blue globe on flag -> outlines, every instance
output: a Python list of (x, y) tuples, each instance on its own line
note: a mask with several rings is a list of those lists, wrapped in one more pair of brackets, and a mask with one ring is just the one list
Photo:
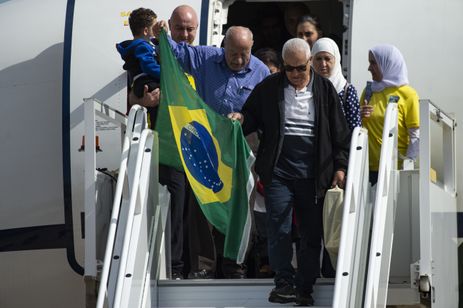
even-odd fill
[(182, 155), (186, 166), (191, 175), (200, 183), (211, 190), (215, 193), (219, 192), (224, 186), (224, 185), (218, 174), (218, 167), (219, 163), (217, 151), (211, 135), (205, 127), (195, 120), (183, 126), (181, 130), (180, 139)]

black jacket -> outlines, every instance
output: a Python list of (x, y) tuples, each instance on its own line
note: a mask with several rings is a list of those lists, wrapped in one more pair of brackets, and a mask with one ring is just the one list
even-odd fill
[[(285, 118), (284, 111), (284, 87), (288, 82), (284, 72), (272, 75), (268, 77), (255, 87), (243, 107), (241, 112), (244, 116), (243, 131), (245, 135), (257, 130), (261, 132), (260, 143), (255, 168), (264, 185), (270, 184), (274, 170), (280, 154), (283, 142)], [(317, 156), (316, 171), (316, 189), (317, 197), (323, 197), (326, 189), (330, 188), (335, 170), (347, 170), (351, 134), (341, 107), (338, 95), (329, 80), (313, 73), (313, 90), (316, 118), (316, 135), (315, 144)]]

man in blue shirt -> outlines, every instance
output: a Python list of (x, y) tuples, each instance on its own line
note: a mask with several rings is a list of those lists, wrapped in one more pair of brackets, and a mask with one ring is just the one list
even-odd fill
[[(255, 57), (251, 55), (251, 51), (253, 43), (253, 34), (247, 27), (232, 26), (227, 30), (224, 40), (224, 48), (220, 48), (208, 46), (192, 46), (183, 42), (177, 43), (169, 37), (169, 43), (175, 55), (185, 72), (193, 76), (196, 84), (196, 89), (201, 98), (215, 111), (224, 116), (232, 112), (239, 112), (253, 89), (259, 83), (270, 74), (268, 67)], [(217, 267), (217, 256), (222, 255), (224, 236), (217, 231), (209, 224), (196, 201), (195, 197), (191, 193), (188, 211), (189, 221), (190, 263), (191, 267), (190, 278), (214, 278)], [(222, 270), (225, 278), (245, 278), (245, 267), (237, 265), (235, 261), (223, 257)], [(155, 25), (154, 34), (158, 35), (161, 27), (167, 30), (167, 25), (164, 20)]]
[[(253, 34), (248, 28), (236, 26), (232, 26), (227, 30), (224, 41), (224, 48), (220, 48), (208, 46), (192, 46), (184, 42), (177, 43), (169, 37), (169, 42), (176, 57), (183, 69), (194, 77), (198, 94), (213, 110), (222, 115), (226, 116), (228, 113), (240, 111), (244, 103), (254, 87), (256, 85), (269, 75), (269, 71), (268, 67), (255, 57), (251, 55), (251, 50), (253, 43)], [(165, 21), (160, 23), (165, 26)]]

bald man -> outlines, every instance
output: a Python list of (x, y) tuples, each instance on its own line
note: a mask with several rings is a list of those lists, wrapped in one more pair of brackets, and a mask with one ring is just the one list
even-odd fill
[[(227, 30), (224, 41), (224, 48), (220, 48), (208, 46), (192, 46), (184, 42), (178, 44), (173, 38), (168, 38), (174, 54), (186, 73), (191, 74), (196, 82), (196, 89), (201, 98), (216, 112), (224, 116), (231, 112), (239, 111), (255, 86), (269, 75), (269, 68), (258, 59), (251, 55), (251, 51), (253, 44), (253, 34), (248, 28), (235, 26)], [(202, 278), (215, 278), (217, 265), (217, 255), (222, 255), (224, 236), (209, 225), (193, 195), (190, 195), (189, 215), (190, 259), (191, 271), (189, 277), (197, 279)], [(226, 278), (245, 278), (245, 268), (236, 264), (234, 260), (223, 258), (222, 271)], [(166, 23), (161, 21), (155, 31), (155, 36), (162, 28), (166, 29)]]
[[(184, 42), (178, 43), (172, 38), (169, 37), (169, 42), (177, 59), (185, 71), (193, 76), (196, 83), (197, 92), (205, 102), (215, 111), (224, 116), (231, 112), (240, 111), (245, 101), (254, 87), (257, 84), (269, 75), (269, 69), (259, 60), (250, 54), (253, 43), (253, 34), (248, 28), (236, 26), (228, 28), (225, 37), (224, 44), (224, 48), (220, 48), (209, 46), (192, 46)], [(155, 31), (155, 36), (161, 27), (167, 29), (167, 25), (164, 20), (158, 23), (158, 31)]]
[(168, 22), (171, 33), (171, 36), (174, 41), (178, 43), (181, 42), (185, 42), (192, 45), (196, 37), (198, 26), (198, 20), (197, 15), (195, 11), (191, 6), (185, 5), (181, 5), (174, 9)]

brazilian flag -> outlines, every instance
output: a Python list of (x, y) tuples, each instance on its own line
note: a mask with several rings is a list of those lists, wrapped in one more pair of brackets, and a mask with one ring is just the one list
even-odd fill
[(251, 223), (249, 204), (249, 199), (254, 183), (250, 168), (254, 161), (254, 157), (244, 137), (239, 123), (226, 118), (216, 113), (208, 106), (202, 100), (191, 86), (185, 74), (172, 53), (165, 31), (161, 31), (160, 40), (160, 54), (162, 67), (161, 74), (161, 99), (156, 126), (159, 136), (160, 151), (159, 156), (160, 163), (184, 170), (201, 209), (210, 223), (218, 230), (225, 235), (224, 256), (231, 259), (236, 259), (239, 264), (243, 262), (249, 239)]

